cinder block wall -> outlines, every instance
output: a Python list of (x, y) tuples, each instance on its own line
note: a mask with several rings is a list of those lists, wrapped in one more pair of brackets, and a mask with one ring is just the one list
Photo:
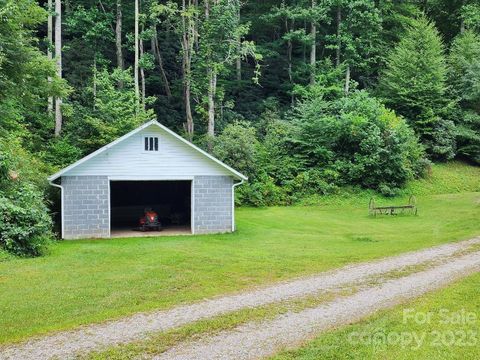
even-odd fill
[(64, 212), (63, 216), (64, 224), (64, 239), (92, 238), (109, 237), (109, 216), (108, 212), (109, 196), (109, 181), (107, 176), (66, 176), (61, 179), (62, 185), (64, 189)]
[(219, 233), (232, 231), (232, 191), (233, 179), (229, 176), (196, 176), (194, 180), (195, 204), (194, 222), (195, 230), (195, 234)]

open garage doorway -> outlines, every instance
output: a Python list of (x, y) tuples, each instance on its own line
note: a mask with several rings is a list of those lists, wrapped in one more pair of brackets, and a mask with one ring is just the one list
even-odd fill
[[(110, 203), (111, 237), (126, 237), (191, 234), (191, 193), (192, 181), (110, 181)], [(150, 209), (157, 214), (161, 225), (161, 231), (154, 230), (140, 231), (140, 220), (144, 215), (146, 209)]]

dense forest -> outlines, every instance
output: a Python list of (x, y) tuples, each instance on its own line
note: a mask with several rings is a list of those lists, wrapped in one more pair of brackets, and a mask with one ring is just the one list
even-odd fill
[(53, 236), (52, 214), (58, 211), (58, 190), (47, 185), (46, 176), (154, 118), (247, 175), (250, 182), (239, 189), (238, 200), (242, 204), (260, 206), (291, 203), (311, 194), (331, 194), (346, 186), (372, 189), (388, 196), (395, 195), (408, 180), (426, 175), (432, 161), (446, 161), (456, 157), (480, 165), (480, 0), (414, 0), (129, 0), (0, 0), (0, 246), (12, 253), (36, 255)]

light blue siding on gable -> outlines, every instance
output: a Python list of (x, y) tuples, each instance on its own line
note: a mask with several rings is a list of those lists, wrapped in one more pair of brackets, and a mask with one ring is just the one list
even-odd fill
[[(100, 154), (66, 172), (63, 176), (93, 176), (126, 177), (130, 176), (135, 177), (165, 177), (178, 178), (182, 176), (211, 176), (232, 175), (225, 168), (207, 158), (199, 152), (174, 137), (157, 126), (150, 126), (135, 134)], [(159, 152), (148, 152), (144, 151), (144, 136), (159, 136)]]

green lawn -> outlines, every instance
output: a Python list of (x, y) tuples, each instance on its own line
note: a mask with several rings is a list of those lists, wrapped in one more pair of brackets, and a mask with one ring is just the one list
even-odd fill
[(280, 354), (272, 359), (277, 360), (311, 360), (372, 359), (419, 360), (424, 359), (449, 360), (453, 359), (464, 360), (475, 360), (480, 359), (480, 274), (475, 274), (455, 284), (388, 311), (384, 311), (369, 319), (325, 334), (300, 349)]
[(237, 211), (238, 233), (223, 235), (125, 239), (60, 242), (52, 248), (51, 255), (33, 259), (17, 259), (0, 262), (0, 343), (10, 342), (34, 335), (118, 317), (140, 311), (167, 307), (274, 281), (321, 271), (353, 262), (377, 258), (446, 242), (468, 238), (480, 234), (480, 192), (419, 197), (419, 217), (408, 216), (373, 218), (367, 216), (367, 204), (272, 208), (264, 209), (241, 208)]

